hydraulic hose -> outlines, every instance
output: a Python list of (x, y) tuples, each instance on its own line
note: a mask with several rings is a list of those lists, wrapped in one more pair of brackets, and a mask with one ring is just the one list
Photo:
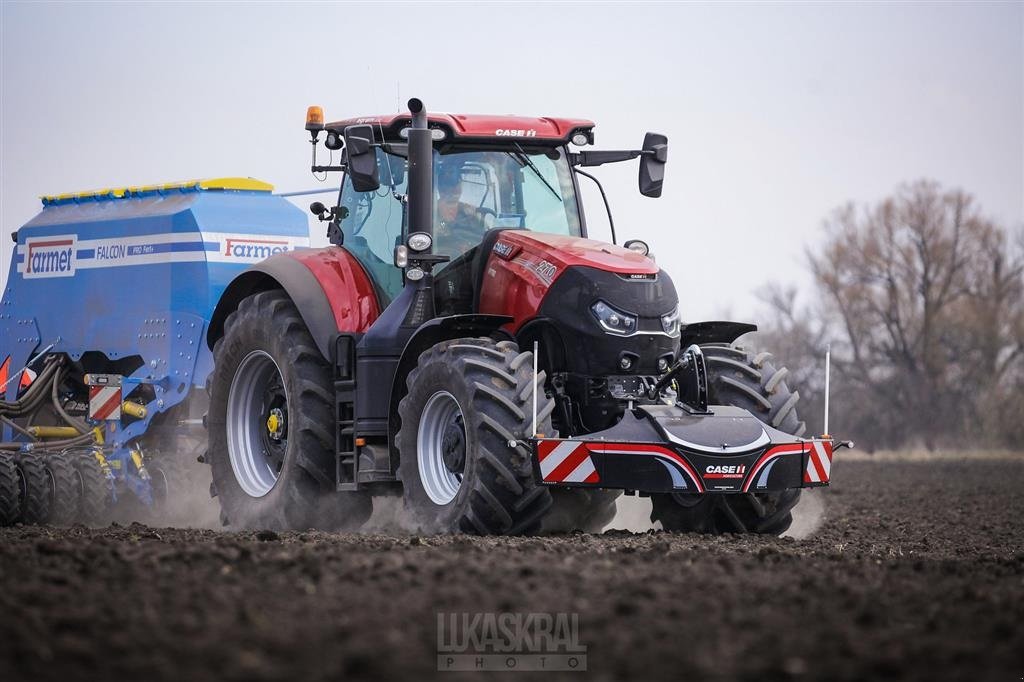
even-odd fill
[[(88, 425), (67, 413), (60, 401), (59, 394), (60, 386), (67, 374), (67, 370), (64, 366), (64, 358), (60, 356), (50, 356), (45, 362), (44, 368), (20, 398), (14, 401), (0, 401), (0, 421), (22, 435), (27, 437), (33, 445), (34, 450), (49, 450), (92, 445), (96, 442), (95, 435)], [(80, 434), (71, 438), (42, 442), (38, 441), (28, 430), (14, 422), (13, 418), (34, 415), (44, 403), (48, 396), (55, 409), (62, 419)], [(0, 451), (19, 451), (26, 444), (19, 442), (0, 442)]]
[(44, 368), (40, 374), (21, 397), (14, 401), (0, 401), (0, 413), (9, 416), (22, 416), (33, 411), (45, 398), (49, 390), (52, 380), (62, 363), (60, 359), (55, 357), (47, 360)]

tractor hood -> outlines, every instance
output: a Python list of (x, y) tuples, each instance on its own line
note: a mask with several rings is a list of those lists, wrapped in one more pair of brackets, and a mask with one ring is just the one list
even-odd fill
[(556, 275), (573, 266), (583, 266), (620, 274), (637, 274), (656, 275), (660, 269), (652, 259), (619, 246), (584, 238), (535, 232), (527, 230), (503, 230), (494, 248), (495, 253), (504, 258), (514, 258), (519, 255), (536, 257), (554, 267)]
[[(560, 336), (566, 359), (558, 364), (581, 375), (600, 376), (628, 373), (657, 375), (659, 360), (674, 361), (679, 345), (678, 327), (665, 329), (663, 319), (677, 313), (678, 298), (670, 277), (651, 259), (624, 248), (589, 239), (519, 230), (503, 230), (483, 243), (490, 253), (487, 266), (481, 274), (480, 313), (510, 315), (515, 321), (511, 330), (516, 331), (533, 320), (541, 319)], [(594, 307), (599, 305), (630, 325), (617, 333), (602, 326)]]

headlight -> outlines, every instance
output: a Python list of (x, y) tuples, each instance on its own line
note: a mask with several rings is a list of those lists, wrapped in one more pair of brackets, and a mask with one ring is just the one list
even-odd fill
[(407, 244), (410, 249), (415, 252), (420, 252), (428, 250), (432, 243), (432, 239), (429, 234), (422, 232), (415, 232), (410, 234), (407, 240)]
[(594, 316), (605, 331), (615, 334), (624, 335), (628, 335), (634, 333), (637, 328), (637, 320), (636, 316), (625, 313), (614, 308), (602, 301), (599, 301), (593, 305), (591, 309)]
[(679, 309), (678, 311), (678, 306), (673, 311), (661, 317), (661, 322), (664, 332), (670, 336), (674, 336), (678, 334), (680, 330)]

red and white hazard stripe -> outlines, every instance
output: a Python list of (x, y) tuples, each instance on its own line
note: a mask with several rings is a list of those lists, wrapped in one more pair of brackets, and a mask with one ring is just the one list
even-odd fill
[(89, 414), (92, 419), (99, 420), (115, 420), (120, 419), (121, 407), (121, 387), (117, 385), (96, 385), (89, 388)]
[(585, 443), (571, 440), (540, 440), (538, 444), (538, 457), (543, 481), (549, 483), (586, 483), (591, 484), (598, 483), (600, 479), (595, 467), (589, 451)]
[(810, 447), (807, 465), (804, 472), (804, 483), (828, 483), (830, 479), (830, 472), (833, 453), (832, 440), (816, 440), (810, 442)]

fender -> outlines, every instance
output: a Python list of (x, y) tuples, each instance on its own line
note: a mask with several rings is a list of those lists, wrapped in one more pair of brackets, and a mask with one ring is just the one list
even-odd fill
[(380, 314), (380, 306), (372, 282), (356, 259), (344, 249), (331, 247), (278, 254), (258, 263), (235, 278), (220, 297), (211, 319), (207, 336), (207, 344), (211, 349), (224, 332), (224, 321), (244, 298), (260, 291), (283, 289), (293, 301), (323, 357), (330, 361), (332, 357), (332, 340), (339, 332), (364, 333)]
[(417, 329), (406, 344), (400, 357), (391, 388), (388, 432), (392, 465), (392, 471), (396, 470), (398, 462), (398, 454), (395, 439), (398, 429), (398, 404), (406, 392), (406, 378), (415, 366), (421, 353), (432, 346), (445, 340), (469, 336), (488, 336), (499, 331), (501, 327), (513, 321), (513, 317), (502, 315), (478, 314), (464, 314), (430, 319)]
[(691, 344), (720, 343), (731, 343), (744, 334), (758, 330), (757, 326), (752, 324), (729, 321), (709, 321), (705, 322), (693, 323), (681, 326), (680, 346), (683, 350)]

